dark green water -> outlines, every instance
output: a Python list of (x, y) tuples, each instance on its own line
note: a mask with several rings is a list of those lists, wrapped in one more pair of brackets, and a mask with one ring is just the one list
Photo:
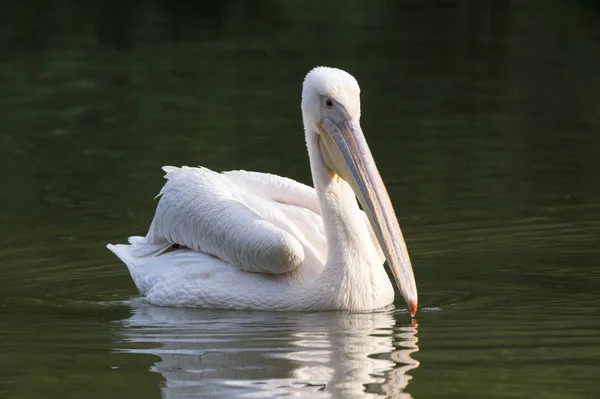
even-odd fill
[[(1, 398), (154, 398), (229, 397), (394, 397), (439, 398), (498, 397), (589, 398), (600, 396), (600, 11), (593, 1), (474, 1), (328, 2), (223, 1), (211, 6), (174, 6), (169, 2), (56, 1), (3, 2), (0, 9), (0, 379)], [(267, 171), (311, 182), (299, 113), (300, 84), (306, 71), (319, 64), (344, 68), (356, 76), (362, 86), (363, 128), (401, 221), (417, 277), (422, 309), (412, 325), (400, 300), (396, 307), (372, 314), (231, 312), (153, 308), (141, 302), (124, 266), (103, 247), (108, 242), (123, 242), (129, 235), (146, 233), (162, 182), (161, 165), (203, 165), (217, 170), (240, 169)]]

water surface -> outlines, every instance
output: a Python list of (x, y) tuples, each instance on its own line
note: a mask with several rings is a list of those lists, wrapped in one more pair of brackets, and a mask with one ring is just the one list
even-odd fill
[[(8, 398), (203, 397), (413, 397), (417, 398), (514, 397), (581, 398), (600, 395), (600, 293), (600, 161), (600, 30), (600, 15), (593, 2), (427, 2), (344, 2), (344, 7), (313, 2), (288, 3), (223, 1), (214, 6), (173, 6), (166, 2), (88, 2), (86, 6), (55, 1), (26, 6), (12, 0), (1, 5), (4, 21), (0, 26), (0, 204), (0, 396)], [(397, 211), (415, 268), (422, 310), (412, 322), (401, 300), (389, 308), (367, 314), (236, 312), (155, 308), (141, 302), (124, 266), (103, 247), (147, 230), (162, 182), (161, 165), (203, 165), (217, 170), (238, 169), (268, 171), (311, 183), (299, 112), (301, 78), (312, 67), (320, 64), (342, 67), (356, 76), (362, 86), (363, 128)]]

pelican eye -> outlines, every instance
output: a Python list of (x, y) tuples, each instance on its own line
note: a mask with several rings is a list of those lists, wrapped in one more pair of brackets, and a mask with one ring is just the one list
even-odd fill
[(332, 107), (333, 109), (333, 101), (330, 99), (326, 99), (325, 103), (327, 108), (331, 109)]

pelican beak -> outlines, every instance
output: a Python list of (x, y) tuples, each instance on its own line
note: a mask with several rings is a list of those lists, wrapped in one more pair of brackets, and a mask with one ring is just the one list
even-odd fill
[(367, 215), (373, 229), (385, 255), (398, 287), (407, 304), (412, 317), (416, 314), (418, 299), (417, 290), (413, 271), (407, 248), (389, 196), (381, 178), (358, 121), (344, 120), (337, 123), (327, 118), (323, 118), (319, 125), (321, 131), (319, 143), (325, 163), (344, 180), (349, 183)]

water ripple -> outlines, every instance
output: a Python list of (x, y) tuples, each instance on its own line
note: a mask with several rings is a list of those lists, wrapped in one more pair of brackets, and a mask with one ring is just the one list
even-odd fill
[(301, 313), (232, 312), (209, 310), (167, 309), (141, 304), (134, 305), (132, 316), (123, 321), (117, 335), (115, 351), (136, 354), (150, 354), (160, 357), (151, 369), (164, 377), (163, 397), (209, 397), (213, 395), (224, 397), (235, 395), (239, 397), (277, 397), (281, 395), (298, 394), (308, 398), (336, 396), (364, 398), (403, 393), (411, 378), (409, 372), (420, 364), (410, 356), (418, 350), (416, 334), (418, 325), (396, 326), (397, 322), (389, 311), (384, 312), (352, 314), (343, 312)]

